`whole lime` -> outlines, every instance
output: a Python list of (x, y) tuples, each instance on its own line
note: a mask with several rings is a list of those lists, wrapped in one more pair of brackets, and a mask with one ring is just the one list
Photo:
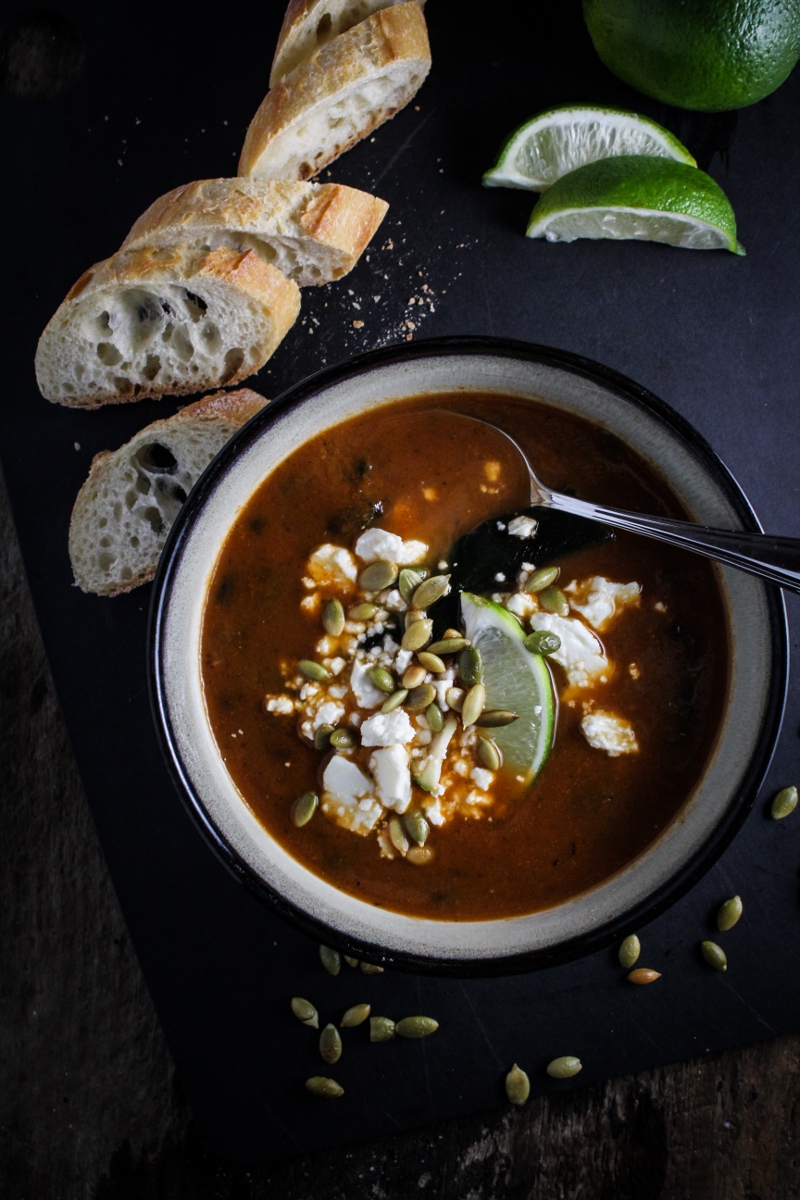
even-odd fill
[(689, 109), (719, 111), (751, 105), (774, 91), (787, 77), (800, 56), (800, 0), (583, 0), (584, 17), (598, 56), (613, 73), (642, 92), (670, 104)]

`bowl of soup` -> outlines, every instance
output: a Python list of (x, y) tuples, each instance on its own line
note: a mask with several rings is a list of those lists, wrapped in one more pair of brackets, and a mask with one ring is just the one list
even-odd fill
[(757, 519), (734, 479), (700, 436), (662, 401), (613, 371), (568, 353), (497, 339), (451, 337), (364, 354), (299, 384), (256, 416), (217, 456), (184, 505), (161, 561), (151, 609), (151, 688), (157, 728), (172, 777), (197, 826), (222, 861), (259, 897), (320, 941), (362, 959), (443, 973), (486, 974), (522, 970), (585, 954), (655, 915), (685, 891), (720, 855), (751, 807), (777, 738), (786, 683), (786, 622), (779, 592), (753, 577), (632, 533), (562, 528), (529, 506), (526, 475), (503, 429), (517, 441), (547, 485), (600, 503), (727, 528), (758, 529)]

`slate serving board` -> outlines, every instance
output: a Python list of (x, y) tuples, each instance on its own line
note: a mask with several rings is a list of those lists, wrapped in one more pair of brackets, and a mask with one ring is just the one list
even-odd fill
[[(101, 841), (144, 972), (194, 1112), (221, 1152), (239, 1160), (267, 1159), (374, 1135), (503, 1103), (502, 1078), (514, 1059), (527, 1067), (536, 1093), (574, 1086), (798, 1029), (800, 815), (777, 824), (766, 816), (771, 794), (800, 776), (797, 734), (800, 672), (791, 673), (787, 719), (761, 799), (716, 867), (672, 909), (642, 931), (643, 963), (663, 971), (662, 981), (646, 990), (625, 985), (612, 950), (538, 973), (497, 980), (440, 980), (396, 973), (325, 975), (314, 944), (264, 909), (229, 876), (197, 835), (170, 784), (151, 725), (145, 675), (148, 588), (113, 601), (84, 596), (72, 584), (66, 548), (69, 513), (94, 452), (121, 444), (144, 424), (178, 408), (171, 399), (82, 413), (51, 406), (38, 395), (31, 369), (37, 336), (70, 284), (88, 265), (114, 251), (134, 219), (154, 197), (186, 180), (233, 173), (245, 128), (264, 92), (283, 4), (229, 4), (219, 24), (164, 5), (110, 10), (93, 0), (73, 0), (58, 9), (85, 41), (86, 62), (75, 88), (48, 102), (0, 96), (6, 261), (11, 279), (3, 321), (8, 393), (0, 410), (0, 452), (45, 644)], [(361, 350), (426, 335), (480, 333), (528, 339), (590, 356), (631, 376), (666, 400), (699, 429), (736, 475), (768, 530), (800, 536), (795, 448), (800, 434), (798, 331), (800, 308), (800, 217), (798, 213), (800, 78), (796, 73), (775, 96), (740, 113), (707, 116), (666, 109), (616, 82), (595, 58), (575, 3), (519, 24), (473, 25), (466, 9), (433, 1), (427, 6), (435, 68), (416, 101), (322, 176), (376, 191), (393, 206), (367, 258), (339, 285), (304, 292), (302, 318), (253, 385), (271, 397), (318, 368)], [(526, 194), (480, 188), (480, 177), (507, 131), (535, 110), (577, 100), (637, 108), (672, 128), (726, 189), (737, 212), (746, 259), (628, 243), (552, 246), (522, 237), (532, 200)], [(425, 1011), (441, 1020), (441, 1032), (422, 1042), (371, 1046), (364, 1029), (349, 1031), (336, 1073), (347, 1093), (336, 1105), (314, 1102), (301, 1082), (321, 1069), (314, 1035), (291, 1018), (287, 999), (296, 994), (312, 997), (326, 1021), (362, 999), (389, 1016)], [(707, 969), (696, 952), (720, 901), (738, 891), (746, 916), (723, 940), (731, 964), (725, 976)], [(542, 1069), (550, 1057), (579, 1054), (585, 1070), (569, 1084), (551, 1082)], [(796, 631), (800, 604), (789, 598), (791, 628)]]

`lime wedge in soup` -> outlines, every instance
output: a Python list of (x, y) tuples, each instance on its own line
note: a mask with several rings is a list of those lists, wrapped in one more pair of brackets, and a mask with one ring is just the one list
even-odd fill
[(655, 241), (690, 249), (725, 249), (740, 255), (746, 253), (737, 240), (735, 215), (729, 201), (715, 181), (695, 167), (667, 159), (633, 155), (606, 159), (583, 166), (563, 177), (542, 196), (534, 208), (526, 235), (554, 242), (570, 242), (580, 238)]
[(483, 176), (484, 186), (519, 188), (543, 192), (564, 175), (591, 162), (619, 155), (640, 155), (667, 158), (695, 167), (696, 162), (687, 149), (665, 128), (638, 114), (617, 109), (592, 106), (574, 105), (545, 111), (531, 118), (511, 134), (502, 147), (496, 165)]
[(549, 669), (542, 656), (530, 653), (523, 645), (525, 634), (517, 619), (502, 606), (466, 591), (461, 597), (461, 610), (466, 636), (481, 653), (484, 667), (483, 681), (486, 691), (486, 710), (509, 710), (518, 714), (518, 719), (510, 724), (487, 731), (503, 753), (504, 769), (518, 778), (522, 786), (530, 786), (547, 758), (552, 743), (555, 715), (555, 698)]

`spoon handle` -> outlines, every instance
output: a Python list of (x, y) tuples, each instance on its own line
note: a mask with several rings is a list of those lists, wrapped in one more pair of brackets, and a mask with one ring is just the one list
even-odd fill
[(760, 533), (722, 530), (672, 519), (641, 515), (594, 504), (557, 493), (548, 493), (545, 506), (574, 514), (614, 527), (636, 532), (712, 558), (768, 580), (791, 591), (800, 593), (800, 539), (767, 535)]

